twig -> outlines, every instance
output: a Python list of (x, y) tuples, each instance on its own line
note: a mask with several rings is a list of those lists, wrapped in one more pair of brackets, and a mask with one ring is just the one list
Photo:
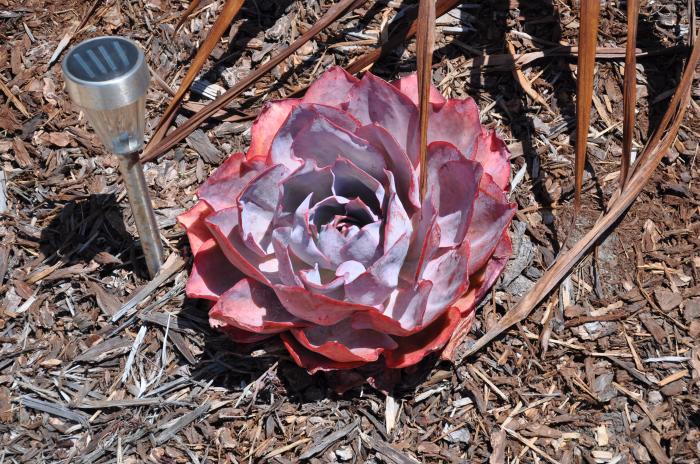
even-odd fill
[(467, 369), (482, 379), (501, 399), (507, 402), (509, 401), (508, 396), (502, 391), (482, 372), (481, 372), (476, 366), (472, 365)]
[(542, 457), (549, 462), (553, 464), (559, 464), (559, 462), (551, 457), (545, 452), (541, 449), (532, 443), (531, 443), (518, 433), (512, 430), (507, 428), (502, 429), (522, 443), (527, 447)]
[(111, 321), (116, 322), (150, 295), (161, 285), (167, 281), (184, 266), (185, 262), (173, 252), (168, 258), (159, 272), (154, 278), (138, 291), (112, 316)]
[[(527, 95), (536, 102), (543, 106), (546, 110), (551, 112), (551, 108), (544, 99), (532, 86), (529, 80), (525, 76), (517, 62), (514, 60), (513, 71), (513, 75)], [(507, 40), (507, 46), (508, 50), (512, 56), (515, 56), (515, 49), (510, 40)]]
[(360, 419), (358, 418), (348, 425), (336, 431), (329, 434), (318, 442), (312, 445), (309, 449), (305, 451), (299, 456), (299, 460), (306, 460), (322, 452), (334, 443), (353, 432), (360, 424)]
[(407, 456), (395, 449), (390, 445), (372, 437), (360, 431), (360, 436), (363, 442), (387, 459), (396, 464), (418, 464), (419, 461)]
[(24, 396), (21, 400), (22, 405), (29, 408), (38, 410), (43, 412), (79, 423), (89, 429), (89, 425), (86, 416), (82, 413), (76, 412), (69, 409), (65, 406), (57, 403), (51, 403), (44, 401), (38, 400), (32, 397)]
[(135, 338), (128, 357), (124, 367), (124, 371), (121, 378), (121, 382), (124, 383), (127, 381), (132, 366), (139, 348), (144, 338), (148, 328), (144, 325), (139, 330)]
[(166, 442), (175, 436), (182, 429), (209, 411), (211, 407), (211, 403), (206, 403), (201, 405), (194, 410), (184, 415), (174, 423), (154, 438), (155, 444), (160, 445)]
[(12, 92), (5, 83), (1, 77), (0, 80), (0, 88), (7, 97), (12, 101), (15, 106), (26, 118), (32, 117), (22, 102)]

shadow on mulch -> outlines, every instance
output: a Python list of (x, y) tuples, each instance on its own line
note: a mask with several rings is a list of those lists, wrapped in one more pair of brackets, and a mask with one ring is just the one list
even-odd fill
[[(240, 24), (229, 29), (228, 35), (231, 39), (228, 47), (221, 55), (214, 66), (201, 77), (205, 79), (215, 82), (221, 78), (221, 74), (225, 69), (238, 61), (249, 49), (250, 41), (254, 39), (262, 32), (268, 31), (278, 20), (284, 16), (289, 6), (293, 4), (292, 0), (277, 0), (264, 2), (252, 2), (250, 6), (244, 6), (239, 13)], [(190, 63), (196, 52), (185, 62)], [(231, 23), (236, 25), (236, 20)]]
[[(662, 119), (672, 95), (671, 91), (677, 89), (683, 70), (683, 53), (669, 56), (665, 66), (644, 66), (647, 60), (643, 58), (638, 60), (638, 64), (644, 67), (644, 76), (648, 83), (648, 94), (646, 100), (648, 104), (648, 123), (645, 132), (643, 127), (638, 129), (643, 138), (650, 138)], [(653, 18), (640, 13), (638, 24), (637, 47), (644, 51), (658, 50), (670, 46), (661, 40)], [(683, 35), (679, 34), (670, 45), (684, 45)]]
[(94, 258), (103, 265), (100, 271), (107, 274), (112, 272), (112, 265), (119, 265), (123, 262), (137, 273), (140, 278), (147, 279), (148, 276), (138, 240), (127, 231), (123, 216), (122, 209), (117, 202), (115, 194), (92, 194), (84, 198), (68, 201), (55, 216), (48, 225), (42, 229), (40, 239), (40, 250), (48, 259), (49, 266), (60, 259), (68, 260), (65, 265), (91, 262)]
[[(539, 205), (551, 205), (553, 201), (545, 186), (542, 167), (545, 163), (536, 150), (534, 140), (537, 136), (533, 117), (537, 117), (533, 110), (529, 108), (528, 97), (521, 86), (515, 81), (511, 72), (498, 73), (485, 71), (483, 67), (473, 66), (469, 80), (471, 88), (482, 88), (488, 90), (492, 99), (498, 103), (493, 108), (502, 116), (509, 126), (513, 137), (522, 144), (523, 155), (527, 170), (533, 178), (532, 192)], [(521, 6), (520, 11), (524, 32), (554, 44), (558, 43), (562, 35), (562, 28), (558, 13), (551, 0), (543, 0), (538, 2), (530, 2)], [(574, 137), (575, 125), (568, 125), (568, 121), (575, 121), (575, 104), (569, 96), (571, 90), (576, 88), (575, 81), (567, 65), (566, 58), (559, 58), (551, 61), (554, 72), (543, 72), (540, 77), (555, 93), (552, 102), (556, 104), (562, 116), (567, 124), (563, 131)], [(513, 28), (508, 25), (509, 5), (508, 0), (498, 0), (491, 5), (491, 15), (494, 23), (489, 23), (487, 35), (492, 47), (491, 53), (508, 54), (508, 32)], [(549, 233), (550, 244), (555, 255), (559, 252), (560, 240), (555, 222), (544, 224)], [(473, 20), (467, 10), (463, 10), (463, 22), (468, 23)], [(474, 92), (474, 97), (479, 105), (479, 92)], [(543, 50), (554, 46), (540, 44)], [(593, 168), (587, 163), (586, 169), (593, 173)], [(510, 60), (509, 66), (515, 66), (514, 60)]]
[[(196, 381), (200, 381), (235, 392), (264, 378), (266, 372), (271, 371), (276, 362), (280, 361), (277, 370), (277, 375), (268, 380), (279, 378), (288, 394), (289, 400), (298, 403), (312, 402), (325, 397), (325, 389), (315, 378), (289, 361), (284, 360), (287, 356), (280, 340), (275, 338), (252, 344), (237, 344), (225, 335), (209, 327), (207, 318), (209, 305), (206, 301), (186, 298), (178, 315), (178, 325), (195, 329), (203, 335), (204, 341), (203, 352), (197, 359), (191, 370), (191, 378)], [(270, 388), (264, 387), (265, 381), (261, 381), (261, 391), (254, 388), (250, 393), (258, 397), (269, 396)], [(181, 362), (186, 363), (184, 357)]]

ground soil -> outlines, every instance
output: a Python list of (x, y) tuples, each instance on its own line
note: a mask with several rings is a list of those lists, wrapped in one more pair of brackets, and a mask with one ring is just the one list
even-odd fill
[[(407, 373), (389, 397), (367, 386), (337, 396), (324, 375), (310, 376), (291, 361), (277, 341), (238, 347), (208, 327), (205, 305), (185, 298), (184, 287), (191, 258), (186, 238), (174, 218), (194, 204), (196, 187), (232, 152), (247, 148), (251, 120), (263, 102), (291, 94), (334, 64), (344, 65), (378, 44), (415, 2), (371, 2), (345, 16), (236, 100), (224, 115), (145, 168), (167, 251), (185, 262), (169, 262), (171, 274), (142, 291), (149, 282), (115, 159), (106, 153), (64, 92), (60, 64), (49, 60), (64, 36), (72, 43), (101, 34), (123, 34), (142, 44), (156, 78), (148, 96), (147, 125), (151, 132), (224, 2), (204, 0), (176, 34), (173, 29), (187, 4), (174, 0), (115, 0), (91, 1), (0, 0), (0, 397), (0, 462), (390, 462), (587, 462), (700, 462), (700, 163), (697, 156), (700, 114), (697, 89), (677, 140), (635, 204), (606, 240), (524, 321), (476, 355), (451, 364), (429, 359)], [(555, 257), (568, 233), (576, 240), (594, 223), (617, 184), (622, 134), (622, 59), (598, 59), (583, 211), (572, 229), (574, 109), (576, 68), (574, 56), (550, 56), (524, 65), (521, 71), (547, 105), (537, 103), (524, 93), (505, 54), (510, 43), (518, 54), (576, 43), (578, 2), (567, 0), (469, 2), (439, 19), (433, 80), (447, 97), (473, 97), (481, 108), (484, 125), (496, 129), (511, 149), (516, 183), (511, 196), (520, 208), (511, 232), (515, 247), (510, 266), (480, 308), (469, 339), (476, 340), (529, 289)], [(328, 6), (326, 1), (248, 1), (205, 66), (202, 79), (225, 90), (315, 23)], [(639, 101), (635, 143), (642, 148), (659, 120), (679, 79), (688, 41), (687, 1), (642, 2), (638, 47), (644, 52), (637, 69)], [(625, 47), (626, 16), (619, 2), (603, 2), (599, 46)], [(415, 70), (414, 44), (409, 43), (380, 60), (371, 71), (391, 80)], [(190, 111), (208, 99), (195, 91), (188, 98)]]

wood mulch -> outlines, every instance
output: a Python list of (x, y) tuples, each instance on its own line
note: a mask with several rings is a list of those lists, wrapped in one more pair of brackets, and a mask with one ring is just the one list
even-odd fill
[[(649, 184), (619, 226), (529, 318), (475, 356), (450, 364), (428, 359), (410, 372), (389, 398), (367, 387), (336, 396), (323, 376), (312, 377), (294, 365), (277, 341), (238, 347), (208, 328), (205, 306), (185, 298), (184, 287), (191, 258), (184, 234), (174, 218), (193, 204), (195, 189), (228, 154), (248, 146), (251, 120), (261, 102), (291, 94), (333, 64), (346, 64), (385, 39), (385, 31), (412, 11), (412, 1), (372, 1), (344, 17), (237, 99), (228, 111), (145, 169), (170, 259), (158, 279), (149, 282), (114, 157), (105, 153), (63, 90), (59, 59), (50, 62), (59, 45), (103, 34), (124, 34), (141, 43), (156, 77), (148, 96), (147, 125), (151, 131), (224, 2), (204, 0), (179, 33), (172, 32), (187, 3), (176, 0), (0, 0), (0, 401), (0, 462), (148, 462), (399, 463), (432, 462), (690, 463), (700, 461), (700, 191), (698, 86), (678, 139)], [(447, 97), (475, 97), (486, 125), (497, 129), (511, 147), (518, 214), (513, 225), (514, 256), (502, 278), (481, 306), (471, 336), (475, 340), (528, 290), (554, 258), (568, 232), (575, 240), (591, 225), (617, 184), (622, 132), (621, 53), (625, 45), (625, 4), (604, 2), (599, 45), (611, 52), (598, 62), (583, 214), (571, 231), (575, 56), (551, 49), (576, 42), (578, 3), (570, 0), (494, 1), (469, 2), (440, 18), (433, 79)], [(234, 83), (310, 27), (330, 2), (278, 0), (249, 1), (212, 55), (186, 107), (191, 111)], [(645, 143), (679, 79), (688, 37), (687, 1), (642, 1), (637, 77), (639, 98), (636, 143)], [(382, 59), (371, 71), (389, 80), (416, 69), (411, 43)], [(515, 73), (510, 46), (525, 57)]]

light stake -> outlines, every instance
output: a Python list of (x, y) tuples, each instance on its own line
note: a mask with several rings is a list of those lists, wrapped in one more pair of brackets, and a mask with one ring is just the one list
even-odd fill
[(149, 272), (152, 278), (158, 272), (163, 261), (163, 250), (158, 228), (138, 153), (143, 148), (145, 116), (145, 97), (150, 78), (148, 69), (143, 52), (129, 39), (113, 36), (104, 36), (87, 40), (74, 47), (63, 60), (62, 65), (67, 90), (74, 102), (81, 108), (106, 148), (118, 157), (121, 176), (124, 181)]

